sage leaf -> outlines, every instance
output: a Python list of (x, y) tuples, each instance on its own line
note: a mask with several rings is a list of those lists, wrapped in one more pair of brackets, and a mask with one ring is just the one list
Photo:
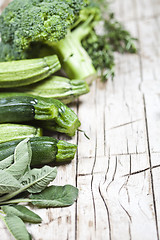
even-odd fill
[(21, 186), (20, 182), (9, 173), (5, 172), (4, 170), (0, 170), (0, 194), (10, 193), (18, 190), (22, 187)]
[(22, 205), (11, 205), (13, 206), (5, 205), (7, 206), (2, 206), (1, 208), (5, 214), (10, 215), (16, 216), (20, 217), (23, 221), (33, 223), (41, 223), (42, 219), (36, 214), (32, 211), (30, 210), (26, 207)]
[(27, 170), (30, 168), (31, 159), (32, 155), (31, 144), (30, 146), (29, 138), (26, 139), (22, 141), (16, 146), (14, 154), (14, 163), (5, 171), (11, 174), (17, 179), (21, 179), (19, 178), (22, 177), (26, 171)]
[(37, 194), (32, 194), (30, 195), (30, 199), (33, 199), (32, 204), (38, 207), (48, 208), (49, 207), (64, 207), (72, 205), (74, 203), (78, 196), (78, 189), (75, 187), (71, 185), (67, 185), (63, 186), (51, 186), (42, 191), (41, 193)]
[(24, 223), (19, 217), (11, 215), (8, 215), (4, 217), (3, 220), (11, 234), (13, 235), (16, 240), (30, 240), (32, 239), (30, 234), (28, 232)]
[(9, 157), (5, 158), (5, 159), (0, 161), (0, 169), (2, 170), (7, 168), (13, 163), (14, 159), (14, 155), (10, 155)]
[(50, 182), (54, 180), (57, 174), (57, 170), (55, 166), (54, 168), (47, 166), (45, 166), (40, 169), (33, 169), (25, 174), (21, 179), (21, 183), (25, 189), (26, 190), (31, 193), (36, 193), (40, 192), (45, 189)]

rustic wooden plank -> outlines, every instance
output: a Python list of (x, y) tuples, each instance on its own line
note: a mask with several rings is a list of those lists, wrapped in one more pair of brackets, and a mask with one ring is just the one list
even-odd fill
[(147, 0), (149, 1), (141, 0), (142, 1), (135, 0), (135, 2), (137, 9), (137, 17), (140, 19), (147, 19), (155, 17), (160, 15), (160, 4), (159, 0)]
[[(117, 158), (121, 155), (126, 158), (122, 169), (124, 170), (129, 162), (131, 162), (130, 172), (128, 175), (127, 184), (131, 181), (133, 185), (131, 192), (132, 200), (130, 200), (131, 206), (129, 210), (125, 207), (129, 205), (124, 200), (124, 209), (118, 205), (119, 201), (123, 201), (124, 195), (122, 198), (118, 197), (118, 192), (120, 188), (119, 184), (125, 185), (119, 177), (116, 183), (115, 178), (115, 169), (118, 164), (116, 160), (111, 157), (109, 161), (111, 165), (108, 169), (107, 173), (111, 171), (110, 177), (106, 173), (106, 184), (101, 193), (105, 195), (107, 210), (103, 213), (112, 212), (109, 215), (112, 221), (110, 223), (106, 220), (105, 226), (110, 230), (106, 234), (106, 239), (143, 239), (158, 239), (157, 224), (156, 226), (157, 214), (155, 203), (153, 180), (151, 172), (150, 149), (147, 138), (146, 105), (144, 101), (144, 94), (141, 90), (142, 75), (142, 71), (143, 56), (140, 55), (136, 62), (139, 66), (135, 70), (134, 66), (135, 62), (128, 63), (129, 56), (121, 58), (122, 64), (117, 66), (117, 76), (113, 84), (108, 82), (109, 90), (105, 96), (107, 97), (105, 110), (107, 107), (105, 129), (112, 129), (110, 136), (106, 130), (106, 138), (107, 150), (106, 154), (109, 152)], [(92, 175), (98, 171), (94, 169), (99, 158), (93, 158), (89, 159), (88, 168), (79, 168), (80, 174), (79, 184), (89, 178), (90, 180), (91, 189), (86, 188), (86, 193), (92, 203), (89, 209), (79, 197), (79, 205), (84, 204), (82, 208), (83, 209), (87, 208), (87, 212), (90, 213), (88, 217), (89, 221), (83, 224), (83, 217), (81, 218), (80, 223), (78, 239), (81, 239), (80, 232), (85, 229), (86, 232), (89, 222), (97, 223), (99, 217), (95, 214), (97, 209), (102, 208), (102, 204), (96, 208), (96, 199), (93, 193), (97, 190), (98, 183), (96, 181), (96, 186), (93, 185), (93, 180), (97, 174)], [(89, 175), (89, 171), (85, 170), (92, 167), (95, 171), (91, 171), (91, 177), (87, 176), (85, 177), (85, 172)], [(114, 185), (113, 189), (108, 195), (106, 190), (112, 184)], [(123, 216), (122, 209), (124, 210), (130, 221), (126, 221)], [(127, 71), (128, 64), (133, 67), (133, 71)], [(95, 228), (95, 224), (94, 224), (91, 231), (88, 232), (88, 238), (93, 235), (89, 235)], [(130, 198), (129, 190), (124, 189), (127, 193), (126, 199)], [(102, 214), (100, 218), (102, 223), (101, 229), (104, 229)], [(102, 162), (101, 171), (104, 173), (105, 169)], [(129, 125), (133, 125), (137, 123), (136, 127), (128, 127)], [(129, 160), (125, 155), (129, 154), (131, 153)], [(137, 133), (138, 138), (134, 137), (134, 133)], [(97, 117), (95, 114), (95, 122), (97, 121)], [(129, 77), (132, 72), (133, 78)], [(139, 22), (135, 24), (139, 27)], [(137, 29), (137, 33), (141, 30)], [(120, 127), (124, 130), (119, 130)], [(100, 171), (100, 166), (97, 170)], [(127, 146), (129, 142), (130, 147)], [(144, 72), (148, 66), (144, 69)], [(127, 119), (129, 121), (123, 121)], [(117, 214), (119, 218), (117, 219)]]
[[(115, 157), (117, 156), (111, 157), (108, 162), (109, 166), (106, 174), (97, 174), (79, 177), (79, 183), (78, 187), (81, 189), (79, 198), (78, 199), (78, 239), (99, 239), (112, 239), (116, 240), (121, 239), (133, 239), (137, 240), (142, 239), (142, 235), (146, 239), (157, 239), (156, 228), (153, 219), (153, 207), (151, 190), (150, 185), (150, 172), (146, 171), (130, 176), (132, 159), (130, 156), (123, 156)], [(129, 175), (125, 177), (128, 173)]]

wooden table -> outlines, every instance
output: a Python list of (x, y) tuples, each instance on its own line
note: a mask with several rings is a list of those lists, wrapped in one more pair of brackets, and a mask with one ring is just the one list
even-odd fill
[[(91, 90), (89, 94), (80, 98), (76, 104), (71, 106), (77, 112), (82, 124), (81, 128), (90, 136), (90, 140), (87, 140), (82, 133), (79, 133), (70, 141), (78, 144), (78, 151), (75, 159), (67, 166), (59, 167), (57, 180), (53, 184), (73, 184), (79, 188), (79, 197), (77, 203), (68, 208), (58, 209), (35, 210), (43, 219), (43, 223), (39, 225), (26, 225), (35, 240), (132, 240), (159, 240), (160, 228), (160, 0), (115, 0), (111, 5), (118, 19), (122, 21), (138, 40), (139, 53), (136, 55), (124, 55), (116, 54), (116, 75), (114, 81), (108, 81), (105, 85), (98, 80), (91, 85)], [(0, 223), (1, 240), (8, 240), (12, 238), (8, 233), (2, 223)]]

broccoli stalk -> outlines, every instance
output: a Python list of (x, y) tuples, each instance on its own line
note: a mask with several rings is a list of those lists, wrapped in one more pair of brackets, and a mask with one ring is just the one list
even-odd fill
[(85, 79), (89, 82), (95, 79), (97, 75), (91, 59), (87, 52), (83, 47), (81, 43), (82, 40), (92, 31), (92, 27), (90, 25), (92, 19), (92, 15), (88, 20), (76, 28), (72, 31), (68, 31), (68, 34), (66, 35), (64, 39), (63, 39), (58, 42), (52, 42), (54, 43), (48, 42), (47, 44), (53, 47), (55, 53), (59, 55), (58, 56), (61, 62), (63, 68), (69, 78), (74, 79)]

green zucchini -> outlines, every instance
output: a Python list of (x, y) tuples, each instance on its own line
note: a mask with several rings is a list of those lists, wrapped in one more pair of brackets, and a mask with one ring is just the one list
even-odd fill
[(50, 77), (37, 83), (32, 84), (27, 86), (11, 89), (6, 89), (5, 91), (19, 92), (23, 92), (29, 94), (45, 97), (48, 97), (58, 99), (67, 104), (73, 101), (78, 97), (89, 92), (89, 87), (85, 80), (70, 80), (64, 77), (56, 76), (52, 76)]
[(37, 82), (50, 76), (61, 68), (61, 66), (57, 56), (53, 55), (54, 56), (50, 56), (42, 58), (33, 59), (21, 60), (6, 62), (0, 62), (0, 88), (7, 88), (18, 87), (28, 85)]
[[(59, 164), (70, 162), (74, 157), (77, 149), (77, 145), (72, 144), (61, 140), (60, 141), (54, 138), (50, 137), (32, 137), (34, 138), (30, 138), (30, 140), (32, 151), (32, 158), (31, 165), (34, 166), (39, 165), (52, 163)], [(12, 155), (13, 155), (15, 149), (18, 144), (22, 139), (19, 140), (11, 141), (3, 143), (0, 144), (0, 161), (1, 161), (7, 158)]]
[(16, 124), (0, 124), (0, 143), (1, 143), (13, 140), (20, 139), (28, 137), (38, 137), (42, 135), (42, 130), (39, 128), (34, 127), (32, 126)]
[(77, 115), (68, 107), (64, 104), (58, 100), (49, 98), (45, 98), (31, 95), (23, 93), (0, 93), (0, 123), (16, 123), (29, 122), (33, 121), (33, 125), (36, 122), (36, 124), (50, 130), (65, 133), (70, 136), (75, 135), (75, 132), (80, 125), (80, 121), (78, 119)]
[[(58, 114), (58, 110), (56, 104), (55, 106), (54, 100), (52, 101), (46, 98), (42, 98), (33, 96), (25, 96), (27, 95), (22, 96), (18, 96), (14, 95), (16, 96), (6, 97), (0, 97), (0, 123), (18, 123), (32, 121), (36, 119), (37, 120), (47, 120), (55, 118)], [(0, 96), (4, 95), (2, 93)]]

